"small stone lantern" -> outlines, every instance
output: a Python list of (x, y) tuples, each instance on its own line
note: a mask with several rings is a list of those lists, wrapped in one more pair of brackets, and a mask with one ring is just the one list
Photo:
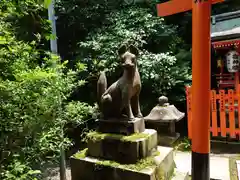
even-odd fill
[(158, 100), (159, 101), (158, 105), (153, 108), (148, 116), (144, 117), (146, 127), (149, 128), (156, 129), (158, 133), (158, 140), (160, 145), (164, 145), (171, 146), (180, 136), (180, 134), (175, 132), (175, 123), (183, 119), (185, 115), (185, 113), (180, 112), (174, 105), (170, 105), (168, 102), (168, 98), (164, 96), (160, 96)]

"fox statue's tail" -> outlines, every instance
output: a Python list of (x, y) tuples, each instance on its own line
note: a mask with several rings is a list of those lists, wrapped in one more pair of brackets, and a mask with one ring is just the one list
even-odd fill
[(104, 93), (107, 89), (107, 81), (106, 77), (105, 72), (101, 72), (97, 83), (97, 102), (100, 109), (101, 107), (101, 98)]

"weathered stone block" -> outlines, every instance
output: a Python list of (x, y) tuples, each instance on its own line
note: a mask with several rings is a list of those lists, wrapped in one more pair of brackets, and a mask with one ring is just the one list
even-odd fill
[(167, 135), (174, 135), (175, 133), (175, 129), (172, 133), (171, 131), (172, 127), (171, 129), (171, 125), (174, 125), (175, 126), (174, 122), (168, 123), (170, 122), (166, 122), (150, 121), (146, 121), (145, 119), (145, 124), (146, 128), (150, 129), (154, 129), (158, 131), (157, 132), (160, 134)]
[(157, 134), (156, 130), (150, 129), (146, 129), (144, 132), (140, 133), (136, 133), (129, 136), (126, 136), (118, 134), (110, 134), (94, 132), (88, 134), (88, 152), (89, 156), (100, 158), (117, 161), (117, 162), (126, 163), (134, 163), (138, 160), (146, 157), (150, 154), (153, 149), (157, 147)]
[(158, 134), (158, 145), (164, 146), (168, 146), (173, 147), (174, 145), (174, 143), (176, 143), (178, 139), (179, 141), (180, 136), (179, 132), (178, 134), (177, 132), (174, 137), (174, 135), (166, 135)]
[[(155, 121), (145, 121), (146, 127), (151, 129), (155, 129), (157, 131), (158, 137), (158, 145), (163, 146), (170, 146), (172, 147), (175, 142), (179, 139), (180, 135), (180, 134), (175, 132), (175, 128), (171, 128), (172, 126), (175, 127), (175, 124), (168, 123), (164, 122), (166, 123)], [(173, 121), (172, 123), (174, 123)]]
[(80, 152), (74, 155), (70, 160), (71, 168), (72, 180), (169, 180), (174, 170), (175, 166), (173, 159), (173, 149), (165, 147), (158, 147), (156, 152), (153, 153), (152, 156), (146, 158), (139, 161), (135, 164), (120, 164), (116, 162), (112, 161), (101, 160), (96, 158), (86, 156)]
[(99, 126), (98, 131), (104, 133), (114, 133), (118, 134), (129, 135), (135, 133), (140, 133), (145, 131), (145, 123), (143, 118), (135, 118), (135, 120), (131, 121), (126, 120), (122, 119), (118, 119), (102, 120), (103, 119), (98, 120)]
[(174, 174), (173, 175), (171, 180), (189, 180), (189, 174), (187, 173), (182, 172), (175, 170)]

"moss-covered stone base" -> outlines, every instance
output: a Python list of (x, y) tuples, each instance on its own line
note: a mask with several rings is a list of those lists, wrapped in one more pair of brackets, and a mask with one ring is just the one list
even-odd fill
[(150, 155), (153, 150), (156, 149), (157, 145), (157, 134), (156, 130), (150, 129), (146, 129), (144, 132), (140, 133), (136, 133), (129, 136), (126, 136), (118, 134), (113, 134), (94, 132), (88, 134), (88, 155), (95, 157), (109, 160), (113, 160), (122, 163), (135, 163), (140, 159), (144, 158)]
[(121, 164), (117, 162), (108, 160), (103, 160), (95, 158), (88, 156), (87, 149), (77, 153), (71, 158), (71, 166), (72, 180), (169, 180), (172, 174), (175, 164), (173, 160), (173, 149), (165, 147), (158, 147), (156, 151), (150, 156), (146, 158), (140, 160), (134, 164)]
[(180, 135), (179, 133), (174, 134), (176, 135), (171, 135), (159, 134), (158, 132), (158, 145), (163, 146), (174, 147), (174, 144), (179, 140), (180, 136)]

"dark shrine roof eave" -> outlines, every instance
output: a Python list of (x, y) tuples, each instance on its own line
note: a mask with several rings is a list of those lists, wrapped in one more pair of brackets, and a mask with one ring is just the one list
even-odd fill
[(215, 15), (211, 16), (211, 20), (213, 18), (215, 18), (216, 22), (217, 22), (230, 19), (237, 18), (240, 16), (240, 10), (236, 10), (238, 11), (229, 12)]
[(240, 10), (235, 11), (219, 14), (212, 16), (211, 17), (211, 39), (212, 41), (221, 40), (231, 39), (240, 37)]
[(240, 40), (240, 34), (235, 34), (231, 35), (219, 36), (211, 37), (211, 41), (214, 42), (221, 41), (225, 41), (229, 40), (227, 41), (236, 40)]
[(214, 38), (221, 38), (221, 37), (225, 38), (233, 36), (238, 37), (240, 37), (240, 25), (238, 26), (236, 28), (236, 26), (230, 29), (222, 31), (215, 32), (211, 32), (211, 36), (212, 40)]

